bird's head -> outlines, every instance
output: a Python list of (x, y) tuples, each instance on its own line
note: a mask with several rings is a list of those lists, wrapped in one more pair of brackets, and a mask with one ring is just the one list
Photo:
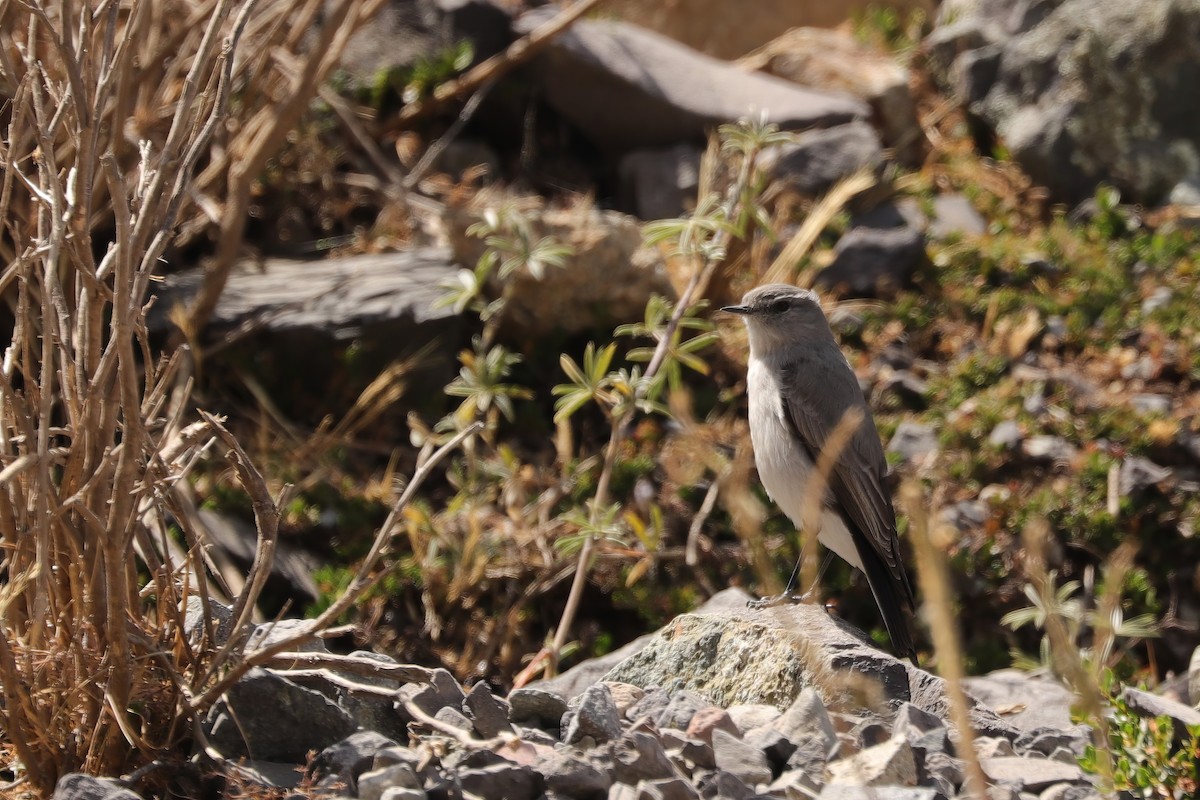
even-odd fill
[(752, 353), (764, 354), (782, 346), (793, 345), (798, 342), (814, 342), (830, 338), (832, 334), (816, 294), (810, 290), (784, 284), (769, 284), (754, 289), (745, 294), (740, 304), (725, 307), (720, 310), (741, 315), (748, 329)]

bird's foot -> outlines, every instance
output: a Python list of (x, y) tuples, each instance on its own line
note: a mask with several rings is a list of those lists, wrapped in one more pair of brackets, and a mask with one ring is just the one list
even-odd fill
[(808, 602), (813, 595), (811, 588), (809, 591), (799, 594), (791, 592), (787, 592), (777, 595), (747, 602), (747, 607), (751, 609), (758, 610), (775, 607), (787, 604), (802, 604)]

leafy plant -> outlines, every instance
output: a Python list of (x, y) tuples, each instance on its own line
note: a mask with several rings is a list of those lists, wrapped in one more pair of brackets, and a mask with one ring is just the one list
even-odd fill
[[(1189, 726), (1186, 738), (1181, 742), (1176, 741), (1174, 721), (1168, 716), (1146, 717), (1134, 712), (1119, 691), (1109, 699), (1112, 709), (1109, 719), (1107, 758), (1111, 761), (1112, 788), (1146, 799), (1181, 800), (1196, 797), (1200, 772), (1200, 726)], [(1102, 775), (1104, 766), (1102, 755), (1095, 744), (1088, 744), (1079, 760), (1080, 766), (1088, 773)]]

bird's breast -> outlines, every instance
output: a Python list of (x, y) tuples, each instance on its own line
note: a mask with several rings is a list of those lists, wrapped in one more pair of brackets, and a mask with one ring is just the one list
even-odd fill
[(756, 465), (762, 482), (769, 496), (798, 527), (802, 524), (804, 496), (804, 489), (813, 466), (804, 447), (796, 438), (786, 416), (780, 385), (772, 369), (760, 360), (752, 359), (748, 371), (749, 393), (749, 420)]

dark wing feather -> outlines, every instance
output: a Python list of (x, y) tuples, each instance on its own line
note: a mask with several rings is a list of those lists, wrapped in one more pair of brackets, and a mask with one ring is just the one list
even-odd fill
[(805, 353), (783, 367), (781, 379), (786, 414), (797, 438), (815, 464), (824, 446), (826, 436), (836, 428), (846, 410), (842, 405), (847, 399), (863, 412), (863, 420), (841, 453), (829, 477), (829, 489), (837, 509), (854, 539), (869, 583), (897, 651), (915, 659), (911, 622), (915, 600), (901, 557), (893, 507), (885, 482), (887, 465), (878, 433), (852, 370), (843, 360), (817, 360)]

